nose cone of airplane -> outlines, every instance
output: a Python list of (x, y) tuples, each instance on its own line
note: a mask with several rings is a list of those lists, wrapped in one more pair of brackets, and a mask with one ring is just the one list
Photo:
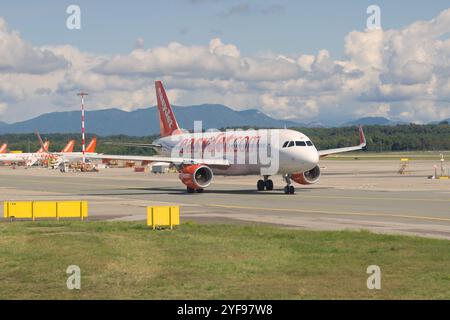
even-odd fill
[(306, 166), (310, 168), (311, 169), (318, 165), (319, 161), (319, 156), (317, 150), (310, 150), (309, 152), (305, 153), (302, 155), (302, 159)]

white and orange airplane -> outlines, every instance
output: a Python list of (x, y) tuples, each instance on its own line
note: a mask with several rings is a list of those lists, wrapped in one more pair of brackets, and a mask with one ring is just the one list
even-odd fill
[(0, 153), (0, 162), (11, 162), (16, 163), (21, 162), (25, 162), (27, 166), (31, 166), (37, 162), (38, 160), (42, 159), (46, 156), (46, 152), (48, 152), (48, 150), (50, 143), (51, 142), (47, 141), (41, 146), (41, 148), (34, 153)]
[[(64, 151), (64, 148), (60, 153), (56, 153), (50, 154), (56, 160), (55, 163), (55, 167), (60, 165), (60, 164), (69, 162), (80, 161), (83, 157), (83, 153), (81, 152), (73, 152), (73, 145), (71, 151)], [(95, 136), (86, 147), (85, 152), (85, 156), (89, 155), (92, 156), (97, 155), (96, 150), (97, 143), (97, 139)], [(73, 144), (75, 144), (75, 142), (73, 139)]]
[[(47, 141), (41, 144), (41, 148), (34, 153), (6, 153), (0, 154), (0, 162), (14, 162), (12, 163), (24, 162), (28, 166), (32, 166), (39, 161), (43, 161), (51, 159), (55, 160), (55, 162), (58, 166), (64, 159), (64, 156), (70, 154), (81, 157), (83, 153), (79, 152), (73, 152), (75, 144), (75, 140), (70, 140), (66, 145), (60, 152), (56, 153), (50, 153), (48, 150), (51, 142)], [(95, 154), (95, 152), (97, 141), (94, 137), (86, 149), (89, 154)]]
[[(55, 168), (59, 166), (64, 163), (78, 161), (83, 158), (83, 152), (73, 152), (74, 147), (75, 143), (75, 140), (71, 140), (61, 152), (53, 153), (47, 153), (47, 157), (53, 159), (53, 165)], [(85, 151), (85, 155), (96, 155), (97, 138), (95, 136), (86, 147)], [(67, 157), (70, 155), (70, 158)]]
[(192, 133), (182, 130), (178, 124), (161, 81), (156, 81), (155, 86), (158, 105), (161, 137), (151, 144), (138, 144), (137, 146), (153, 147), (160, 152), (160, 156), (104, 155), (106, 154), (86, 155), (92, 159), (111, 159), (150, 162), (167, 162), (178, 170), (181, 182), (186, 186), (188, 193), (202, 192), (212, 183), (214, 175), (234, 176), (257, 175), (263, 176), (257, 183), (257, 191), (273, 190), (274, 186), (270, 176), (277, 174), (282, 174), (286, 183), (283, 191), (287, 194), (292, 194), (296, 191), (291, 181), (304, 185), (318, 183), (321, 173), (318, 164), (320, 158), (332, 154), (360, 150), (366, 146), (366, 140), (362, 128), (359, 129), (360, 144), (356, 146), (318, 151), (308, 137), (301, 132), (285, 129), (251, 130), (241, 130), (224, 132), (196, 130)]

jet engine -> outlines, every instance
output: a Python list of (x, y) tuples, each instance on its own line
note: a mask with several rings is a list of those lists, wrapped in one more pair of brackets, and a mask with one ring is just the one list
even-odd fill
[(184, 166), (180, 171), (179, 177), (182, 182), (186, 185), (188, 189), (195, 190), (200, 190), (205, 188), (209, 186), (213, 178), (213, 172), (209, 167), (205, 165), (198, 164), (196, 165), (192, 165)]
[(317, 166), (312, 169), (306, 172), (293, 174), (291, 177), (292, 180), (299, 184), (305, 185), (309, 185), (317, 183), (320, 179), (321, 173), (319, 166)]

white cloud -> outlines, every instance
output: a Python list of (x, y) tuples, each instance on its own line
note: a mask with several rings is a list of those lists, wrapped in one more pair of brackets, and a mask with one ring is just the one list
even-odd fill
[(67, 67), (67, 61), (63, 58), (46, 49), (32, 47), (34, 46), (22, 40), (20, 34), (16, 31), (10, 32), (4, 19), (0, 18), (0, 72), (7, 72), (23, 73), (36, 74), (43, 74)]
[(173, 103), (181, 105), (208, 103), (223, 103), (236, 109), (257, 108), (271, 116), (306, 121), (319, 120), (337, 123), (361, 116), (384, 116), (400, 120), (423, 122), (450, 117), (450, 39), (445, 39), (450, 29), (450, 9), (429, 21), (419, 21), (398, 30), (376, 30), (352, 31), (344, 38), (345, 57), (340, 60), (333, 59), (332, 53), (325, 49), (319, 51), (316, 55), (271, 53), (257, 56), (244, 56), (236, 45), (215, 38), (204, 45), (186, 45), (175, 41), (160, 47), (144, 48), (144, 39), (137, 39), (135, 48), (129, 54), (111, 55), (89, 54), (69, 45), (59, 46), (34, 47), (23, 40), (18, 32), (9, 30), (4, 20), (0, 19), (0, 103), (4, 111), (2, 118), (7, 114), (16, 119), (33, 116), (44, 112), (78, 108), (77, 90), (89, 91), (88, 106), (92, 108), (119, 107), (127, 110), (154, 105), (153, 81), (161, 78), (165, 83)]

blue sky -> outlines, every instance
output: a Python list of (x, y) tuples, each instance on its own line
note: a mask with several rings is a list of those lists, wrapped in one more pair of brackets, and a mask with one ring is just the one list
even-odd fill
[[(176, 0), (160, 1), (132, 0), (128, 1), (86, 0), (73, 1), (49, 0), (32, 1), (24, 0), (15, 0), (0, 4), (1, 13), (12, 29), (19, 30), (25, 39), (36, 45), (59, 44), (70, 44), (88, 52), (105, 53), (124, 53), (133, 48), (135, 39), (141, 37), (145, 40), (145, 47), (161, 46), (175, 40), (184, 44), (204, 44), (214, 37), (219, 37), (225, 42), (230, 42), (238, 46), (243, 54), (257, 54), (271, 51), (284, 54), (299, 53), (315, 54), (319, 49), (327, 48), (335, 57), (343, 54), (343, 37), (352, 30), (364, 30), (366, 21), (366, 8), (371, 4), (378, 4), (382, 9), (382, 22), (384, 29), (399, 28), (417, 20), (429, 20), (450, 5), (447, 0), (420, 1), (402, 0), (389, 1), (345, 0), (336, 1), (326, 0), (303, 1), (295, 0), (288, 1), (194, 0)], [(78, 4), (82, 9), (83, 30), (75, 32), (65, 29), (66, 9), (69, 4)]]
[[(90, 109), (119, 108), (126, 111), (155, 105), (154, 80), (163, 80), (172, 103), (182, 106), (209, 103), (220, 103), (237, 110), (254, 108), (279, 119), (336, 124), (367, 116), (381, 116), (396, 120), (423, 123), (450, 118), (450, 4), (448, 0), (416, 1), (316, 0), (312, 1), (238, 0), (171, 0), (165, 1), (47, 0), (33, 1), (18, 0), (0, 3), (0, 121), (12, 122), (27, 119), (48, 112), (78, 109), (77, 91), (85, 90), (90, 93), (88, 103)], [(67, 7), (73, 4), (81, 6), (82, 30), (66, 29)], [(366, 29), (367, 7), (373, 3), (381, 7), (381, 30)]]

